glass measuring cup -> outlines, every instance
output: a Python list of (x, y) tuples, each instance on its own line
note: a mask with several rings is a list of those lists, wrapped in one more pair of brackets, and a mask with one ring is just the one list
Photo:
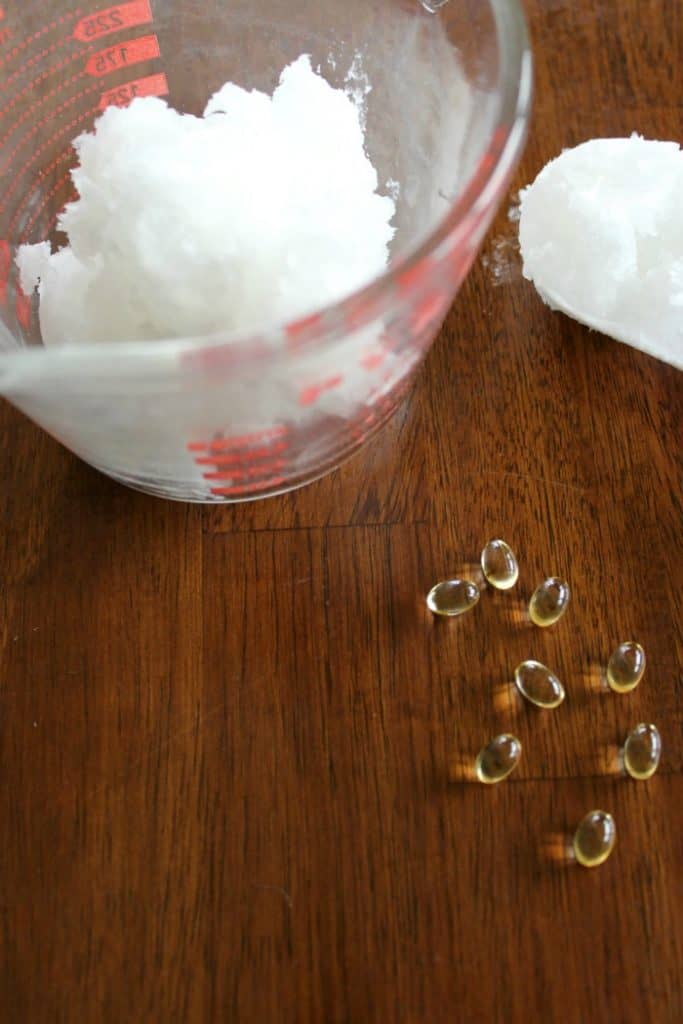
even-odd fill
[[(336, 465), (382, 425), (399, 404), (471, 264), (521, 151), (530, 101), (531, 64), (523, 18), (515, 0), (344, 0), (209, 0), (201, 5), (177, 0), (131, 0), (111, 6), (9, 0), (0, 14), (0, 392), (88, 463), (126, 484), (166, 497), (205, 502), (236, 501), (280, 492), (310, 481)], [(110, 104), (125, 105), (137, 96), (161, 95), (179, 110), (200, 114), (208, 97), (227, 80), (272, 93), (282, 67), (306, 52), (334, 87), (373, 85), (367, 101), (367, 150), (382, 183), (400, 183), (391, 266), (386, 273), (344, 300), (293, 323), (275, 325), (249, 337), (232, 332), (203, 338), (42, 348), (35, 297), (22, 294), (14, 261), (17, 245), (50, 238), (54, 246), (65, 242), (55, 231), (57, 214), (74, 195), (69, 172), (75, 163), (71, 142)]]

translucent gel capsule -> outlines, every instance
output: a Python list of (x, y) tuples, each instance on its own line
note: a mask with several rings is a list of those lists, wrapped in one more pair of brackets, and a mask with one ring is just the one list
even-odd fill
[(557, 622), (566, 612), (570, 598), (570, 588), (566, 582), (556, 577), (552, 577), (545, 580), (536, 590), (532, 596), (529, 606), (529, 614), (533, 623), (541, 627), (548, 627)]
[(494, 784), (502, 781), (509, 776), (519, 762), (522, 751), (522, 745), (517, 738), (509, 734), (503, 734), (496, 737), (483, 747), (476, 758), (475, 767), (476, 775), (480, 782), (487, 784)]
[(519, 569), (516, 557), (507, 543), (499, 539), (495, 539), (488, 542), (481, 553), (481, 567), (485, 578), (490, 585), (499, 590), (507, 590), (514, 586), (518, 579)]
[(538, 707), (546, 709), (553, 709), (560, 705), (565, 698), (565, 690), (563, 685), (554, 673), (546, 666), (536, 660), (528, 660), (521, 663), (515, 670), (515, 685), (523, 697)]
[(601, 810), (593, 810), (584, 817), (578, 826), (573, 838), (573, 848), (577, 861), (585, 867), (596, 867), (605, 862), (610, 855), (614, 847), (616, 839), (616, 828), (614, 820), (610, 814)]
[(661, 738), (658, 730), (653, 724), (640, 723), (631, 731), (626, 739), (623, 751), (624, 768), (631, 777), (638, 780), (646, 780), (653, 776), (658, 767), (661, 755)]
[(460, 615), (468, 611), (476, 605), (480, 597), (480, 590), (473, 581), (456, 579), (442, 582), (435, 585), (427, 596), (427, 606), (434, 614), (451, 617)]
[(644, 650), (637, 642), (626, 642), (619, 645), (610, 658), (607, 668), (607, 681), (612, 690), (619, 693), (629, 692), (637, 687), (644, 675), (646, 664), (646, 658)]

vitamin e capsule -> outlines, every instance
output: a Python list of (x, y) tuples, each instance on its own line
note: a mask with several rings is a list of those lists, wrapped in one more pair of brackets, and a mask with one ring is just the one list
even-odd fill
[(514, 677), (516, 687), (524, 698), (538, 707), (546, 709), (553, 709), (560, 705), (565, 699), (565, 690), (563, 685), (555, 674), (546, 665), (534, 660), (526, 660), (516, 668)]
[(547, 579), (537, 588), (532, 597), (529, 606), (529, 614), (532, 621), (535, 625), (545, 628), (555, 624), (566, 612), (570, 598), (570, 588), (566, 582), (556, 577), (552, 577)]
[(519, 576), (519, 568), (517, 560), (511, 548), (504, 540), (495, 539), (488, 542), (481, 553), (481, 568), (487, 582), (493, 587), (500, 590), (507, 590), (514, 586)]
[(573, 848), (577, 861), (585, 867), (596, 867), (605, 862), (610, 855), (614, 847), (616, 839), (616, 828), (614, 820), (610, 814), (601, 810), (593, 810), (584, 817), (578, 826), (573, 838)]
[(652, 777), (657, 770), (661, 755), (661, 737), (657, 728), (653, 724), (640, 723), (629, 733), (624, 744), (623, 755), (624, 768), (631, 777), (637, 780), (646, 780)]
[(479, 753), (475, 762), (476, 775), (480, 782), (487, 784), (494, 784), (502, 781), (508, 777), (518, 764), (522, 753), (522, 745), (517, 738), (509, 734), (501, 734), (485, 745)]
[(436, 584), (429, 593), (426, 600), (427, 606), (434, 614), (449, 617), (454, 617), (463, 614), (473, 608), (479, 600), (480, 592), (476, 584), (468, 580), (454, 579)]
[(614, 691), (620, 693), (630, 692), (638, 686), (644, 674), (646, 665), (646, 658), (644, 650), (640, 644), (630, 641), (619, 645), (610, 658), (607, 668), (607, 680), (610, 687)]

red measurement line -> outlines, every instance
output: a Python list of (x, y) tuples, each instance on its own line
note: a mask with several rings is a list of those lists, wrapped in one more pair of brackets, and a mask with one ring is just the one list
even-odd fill
[[(215, 496), (236, 496), (254, 493), (255, 485), (231, 487), (221, 487), (211, 488), (210, 493)], [(262, 481), (262, 483), (267, 483), (270, 488), (283, 485), (285, 482), (285, 477), (279, 477), (272, 480)]]
[[(4, 148), (5, 143), (18, 128), (36, 113), (41, 106), (58, 94), (83, 77), (81, 72), (79, 71), (62, 82), (28, 107), (26, 109), (20, 118), (13, 123), (11, 127), (0, 141), (0, 149)], [(37, 128), (26, 138), (30, 138), (38, 130)], [(46, 122), (40, 121), (39, 126)], [(20, 142), (16, 148), (20, 148), (21, 144)], [(59, 107), (55, 109), (58, 111)]]
[(204, 479), (208, 481), (231, 480), (238, 481), (254, 480), (259, 478), (263, 478), (264, 473), (268, 473), (272, 471), (281, 471), (285, 468), (285, 464), (283, 460), (277, 460), (270, 464), (258, 467), (249, 468), (244, 470), (226, 470), (203, 474)]
[(239, 455), (234, 454), (198, 457), (195, 459), (195, 463), (200, 466), (207, 466), (228, 467), (232, 465), (238, 466), (242, 465), (245, 461), (254, 461), (258, 459), (268, 459), (274, 455), (280, 454), (286, 451), (289, 446), (285, 443), (280, 443), (269, 447), (258, 449), (248, 449)]
[(287, 428), (282, 425), (256, 432), (228, 438), (218, 438), (208, 442), (190, 442), (187, 447), (189, 452), (217, 452), (242, 447), (267, 440), (269, 438), (280, 438), (287, 434)]
[(5, 305), (7, 300), (7, 290), (8, 282), (11, 266), (11, 252), (9, 244), (7, 240), (0, 240), (0, 304)]
[(24, 294), (22, 290), (18, 287), (16, 295), (16, 302), (15, 311), (17, 320), (19, 324), (25, 331), (29, 329), (31, 318), (31, 299)]
[[(48, 238), (55, 226), (60, 214), (64, 207), (60, 208), (49, 219), (47, 223), (45, 232), (44, 239)], [(78, 198), (78, 194), (75, 187), (67, 198), (64, 205)]]
[[(4, 90), (29, 69), (37, 64), (42, 63), (45, 58), (60, 48), (71, 43), (73, 41), (68, 37), (59, 40), (38, 53), (28, 60), (9, 76), (0, 83), (0, 91)], [(87, 51), (80, 51), (79, 56)]]
[[(97, 107), (90, 108), (60, 129), (47, 140), (20, 169), (13, 182), (0, 203), (0, 213), (6, 209), (8, 200), (13, 193), (18, 182), (29, 168), (38, 158), (63, 132), (71, 130), (81, 121), (107, 106), (114, 93), (129, 90), (126, 101), (133, 100), (132, 88), (139, 96), (156, 95), (168, 90), (165, 74), (151, 76), (134, 81), (102, 95)], [(100, 88), (97, 83), (75, 95), (56, 108), (52, 113), (56, 113), (72, 104), (80, 98)], [(9, 166), (15, 154), (35, 131), (45, 123), (47, 119), (43, 119), (34, 131), (24, 138), (10, 155), (3, 171)], [(37, 177), (38, 182), (52, 169), (54, 165), (66, 156), (71, 156), (70, 152), (62, 153)], [(24, 198), (17, 209), (12, 221), (12, 228), (16, 226), (27, 197)]]
[[(0, 59), (0, 66), (6, 63), (23, 51), (36, 40), (53, 30), (78, 17), (81, 13), (81, 9), (77, 9), (68, 15), (63, 15), (51, 22), (45, 25), (36, 32), (19, 43), (5, 56)], [(63, 45), (64, 41), (62, 43), (57, 45)]]
[[(39, 120), (28, 134), (27, 134), (17, 143), (0, 169), (0, 177), (4, 174), (11, 165), (14, 158), (19, 151), (49, 120), (53, 120), (58, 114), (88, 94), (98, 90), (100, 86), (96, 83), (90, 85), (55, 107), (50, 113), (49, 118)], [(59, 92), (59, 88), (56, 88), (35, 104), (29, 110), (35, 110), (47, 99)], [(0, 148), (1, 150), (11, 131), (0, 140)]]
[(45, 208), (50, 201), (70, 178), (70, 172), (66, 172), (42, 198), (36, 210), (32, 215), (22, 234), (22, 241), (28, 240), (33, 227), (43, 213)]
[[(48, 78), (53, 74), (64, 69), (68, 64), (81, 59), (92, 52), (92, 48), (87, 48), (65, 58), (49, 68), (22, 88), (6, 106), (0, 110), (0, 118), (10, 111), (21, 99), (25, 95), (30, 92), (39, 84)], [(61, 85), (64, 87), (83, 75), (82, 71), (78, 71), (80, 72)]]
[(342, 375), (337, 375), (325, 381), (305, 388), (300, 392), (298, 401), (300, 405), (304, 407), (312, 405), (327, 391), (333, 390), (341, 385), (344, 379)]
[(380, 367), (387, 357), (387, 351), (369, 351), (359, 359), (359, 364), (361, 367), (369, 372), (370, 372)]
[(301, 319), (286, 327), (286, 333), (290, 344), (296, 345), (301, 335), (306, 334), (312, 329), (321, 325), (323, 320), (323, 314), (312, 314)]
[(70, 159), (71, 155), (70, 151), (64, 150), (40, 172), (32, 182), (30, 189), (28, 189), (16, 211), (9, 228), (8, 235), (12, 236), (22, 210), (28, 201), (41, 180), (45, 177), (50, 174), (59, 163), (66, 159)]
[(12, 184), (3, 197), (3, 201), (0, 205), (0, 212), (4, 211), (7, 206), (7, 202), (17, 186), (23, 175), (28, 169), (57, 138), (63, 133), (72, 131), (75, 126), (86, 118), (90, 117), (97, 111), (98, 107), (92, 107), (85, 111), (70, 122), (64, 125), (40, 146), (34, 153), (30, 160), (25, 163), (18, 173), (14, 176)]

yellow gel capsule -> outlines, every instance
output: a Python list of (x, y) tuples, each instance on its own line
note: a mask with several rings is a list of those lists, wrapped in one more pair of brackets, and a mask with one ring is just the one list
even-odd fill
[(487, 582), (493, 587), (500, 590), (507, 590), (514, 586), (519, 576), (519, 568), (517, 560), (511, 548), (504, 540), (495, 539), (488, 542), (481, 553), (481, 568)]
[(552, 577), (547, 579), (537, 588), (532, 597), (529, 606), (529, 614), (532, 621), (535, 625), (545, 628), (555, 624), (566, 612), (570, 598), (570, 588), (566, 582), (556, 577)]
[(476, 758), (475, 765), (476, 775), (480, 782), (487, 784), (494, 784), (502, 781), (508, 777), (518, 764), (522, 753), (522, 745), (517, 738), (509, 734), (503, 734), (496, 737), (483, 747)]
[(631, 731), (626, 739), (623, 751), (623, 760), (625, 769), (630, 776), (637, 780), (646, 780), (652, 777), (657, 770), (661, 755), (661, 737), (657, 728), (653, 724), (640, 723)]
[(607, 681), (612, 690), (619, 693), (630, 692), (638, 686), (644, 674), (646, 666), (646, 659), (645, 652), (640, 644), (629, 641), (619, 645), (610, 658), (607, 668)]
[(473, 608), (479, 600), (480, 596), (479, 588), (472, 581), (455, 579), (436, 584), (429, 593), (426, 600), (428, 608), (436, 615), (452, 617), (461, 615)]
[(528, 660), (521, 663), (515, 670), (515, 684), (518, 690), (524, 698), (538, 707), (546, 709), (553, 709), (560, 705), (565, 699), (565, 690), (563, 685), (555, 674), (546, 665), (534, 660)]
[(573, 848), (577, 861), (585, 867), (596, 867), (605, 862), (613, 850), (616, 840), (616, 828), (614, 820), (610, 814), (601, 810), (593, 810), (584, 817), (578, 826), (573, 838)]

